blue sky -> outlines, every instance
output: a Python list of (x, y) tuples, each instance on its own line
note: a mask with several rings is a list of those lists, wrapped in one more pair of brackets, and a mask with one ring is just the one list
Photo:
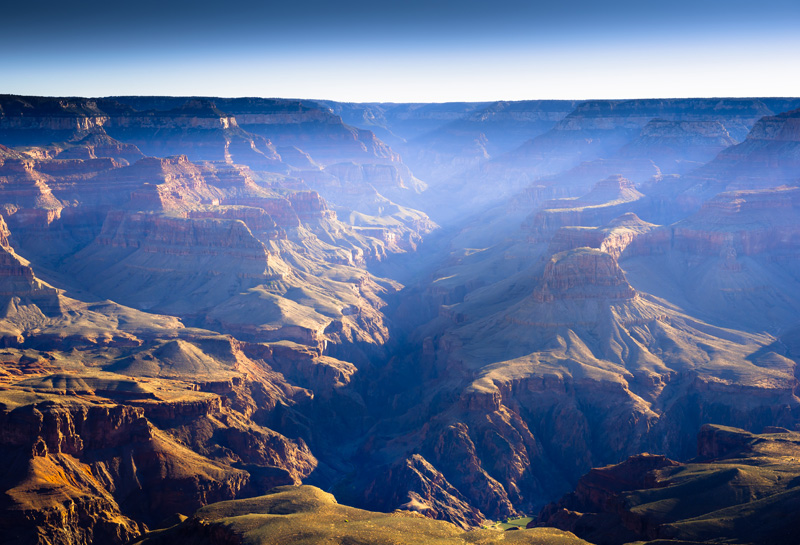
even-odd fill
[(567, 0), (557, 3), (505, 0), (419, 1), (302, 0), (282, 2), (212, 1), (56, 2), (33, 0), (4, 8), (0, 22), (0, 93), (99, 96), (119, 94), (300, 97), (358, 101), (434, 101), (557, 98), (613, 98), (689, 96), (800, 96), (800, 2), (779, 0), (744, 2), (738, 0), (608, 1)]

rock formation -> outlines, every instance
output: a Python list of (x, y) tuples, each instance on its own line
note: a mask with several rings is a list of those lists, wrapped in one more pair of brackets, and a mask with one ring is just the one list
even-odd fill
[(627, 251), (629, 258), (623, 257), (623, 265), (632, 272), (632, 282), (647, 291), (675, 301), (721, 324), (742, 327), (758, 331), (772, 331), (791, 326), (798, 318), (792, 280), (785, 275), (798, 269), (798, 256), (795, 249), (797, 237), (797, 188), (781, 188), (722, 193), (707, 201), (698, 212), (670, 226), (652, 230)]
[(697, 178), (710, 178), (718, 183), (724, 183), (723, 189), (753, 189), (780, 185), (797, 180), (797, 159), (800, 142), (800, 110), (795, 110), (775, 116), (766, 116), (758, 121), (741, 144), (728, 148), (715, 159), (696, 173)]
[(579, 480), (574, 492), (547, 506), (529, 527), (545, 524), (574, 532), (583, 538), (602, 545), (634, 541), (659, 543), (663, 540), (697, 543), (723, 538), (732, 543), (794, 543), (796, 524), (793, 514), (800, 497), (795, 476), (799, 470), (796, 461), (800, 436), (785, 429), (766, 429), (760, 436), (733, 428), (705, 425), (698, 435), (698, 459), (685, 463), (678, 463), (663, 456), (644, 454), (634, 456), (619, 464), (593, 470)]
[(628, 283), (623, 273), (612, 256), (604, 251), (585, 249), (578, 249), (555, 254), (546, 265), (542, 282), (534, 293), (536, 299), (542, 301), (553, 301), (557, 299), (581, 299), (593, 297), (596, 290), (605, 297), (616, 299), (630, 299), (636, 294)]
[(561, 227), (568, 226), (599, 226), (604, 224), (628, 210), (635, 209), (634, 202), (640, 200), (643, 196), (630, 181), (620, 176), (612, 176), (595, 184), (590, 192), (578, 198), (570, 199), (558, 199), (546, 202), (540, 211), (529, 217), (526, 221), (530, 226), (533, 237), (547, 241), (554, 231)]
[(548, 253), (554, 254), (564, 251), (584, 247), (596, 248), (608, 254), (617, 259), (631, 246), (631, 254), (649, 251), (646, 243), (654, 241), (643, 236), (659, 226), (641, 220), (635, 213), (628, 212), (612, 220), (602, 227), (569, 226), (560, 228), (550, 239)]
[[(800, 418), (797, 364), (800, 313), (795, 135), (798, 99), (699, 99), (411, 104), (356, 104), (284, 99), (176, 97), (55, 98), (0, 96), (0, 462), (7, 464), (0, 530), (26, 543), (91, 543), (271, 540), (291, 543), (299, 531), (308, 539), (396, 540), (495, 542), (575, 542), (569, 534), (541, 529), (502, 533), (477, 527), (536, 511), (573, 489), (562, 505), (547, 508), (539, 521), (566, 527), (604, 544), (640, 540), (780, 539), (781, 526), (762, 518), (762, 506), (789, 514), (795, 505), (791, 459)], [(391, 514), (377, 514), (337, 505), (319, 489), (272, 486), (316, 484), (350, 505)], [(710, 489), (708, 501), (687, 504), (685, 490)]]

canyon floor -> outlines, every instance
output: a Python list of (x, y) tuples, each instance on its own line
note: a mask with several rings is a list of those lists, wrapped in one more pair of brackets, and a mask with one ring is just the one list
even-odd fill
[(423, 104), (363, 104), (287, 99), (184, 97), (59, 98), (0, 95), (0, 463), (0, 534), (7, 543), (53, 545), (148, 543), (458, 543), (605, 544), (799, 543), (800, 463), (800, 98), (549, 101)]

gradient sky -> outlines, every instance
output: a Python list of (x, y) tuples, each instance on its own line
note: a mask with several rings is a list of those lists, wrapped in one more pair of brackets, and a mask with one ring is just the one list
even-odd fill
[(465, 100), (719, 96), (800, 96), (800, 0), (680, 0), (636, 1), (564, 0), (557, 2), (502, 0), (429, 0), (381, 1), (344, 0), (246, 1), (242, 0), (142, 1), (99, 0), (75, 1), (31, 0), (3, 7), (0, 16), (0, 93), (96, 96), (128, 94), (326, 98), (344, 101), (435, 102)]

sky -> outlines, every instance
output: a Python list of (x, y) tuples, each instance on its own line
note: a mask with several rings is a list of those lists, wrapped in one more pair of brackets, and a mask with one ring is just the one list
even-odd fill
[(0, 19), (0, 93), (55, 96), (163, 95), (292, 97), (361, 102), (434, 102), (542, 99), (635, 98), (737, 96), (800, 96), (800, 2), (796, 0), (637, 0), (563, 0), (559, 2), (508, 0), (373, 0), (296, 0), (292, 1), (198, 0), (82, 1), (28, 0), (3, 7)]

